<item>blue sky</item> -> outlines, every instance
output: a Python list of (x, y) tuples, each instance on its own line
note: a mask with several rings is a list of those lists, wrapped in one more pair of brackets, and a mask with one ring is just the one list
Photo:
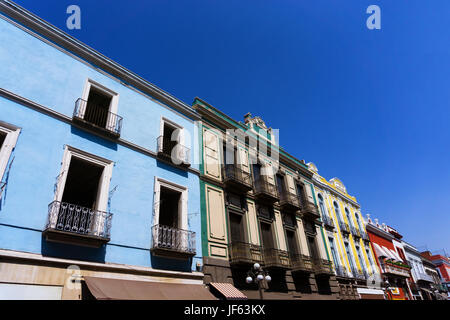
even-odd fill
[[(361, 205), (363, 214), (368, 213), (398, 230), (408, 242), (434, 250), (443, 249), (450, 251), (450, 220), (449, 216), (450, 174), (449, 122), (450, 118), (450, 33), (448, 25), (449, 0), (400, 0), (396, 1), (364, 0), (271, 0), (137, 1), (84, 0), (56, 1), (15, 0), (19, 4), (189, 104), (197, 95), (237, 120), (242, 120), (245, 113), (261, 116), (267, 125), (280, 130), (280, 143), (291, 154), (316, 164), (325, 178), (339, 177)], [(79, 5), (82, 13), (81, 30), (67, 30), (66, 25), (66, 8), (73, 3)], [(367, 30), (366, 25), (366, 9), (371, 3), (381, 7), (381, 30)]]

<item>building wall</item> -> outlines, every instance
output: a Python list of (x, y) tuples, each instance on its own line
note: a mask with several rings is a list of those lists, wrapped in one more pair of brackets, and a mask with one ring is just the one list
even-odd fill
[[(87, 79), (92, 79), (120, 95), (117, 113), (124, 118), (120, 143), (114, 142), (48, 115), (5, 98), (0, 98), (1, 120), (22, 128), (14, 153), (14, 159), (0, 213), (0, 247), (4, 249), (30, 252), (67, 258), (181, 270), (185, 271), (195, 267), (197, 262), (201, 263), (202, 251), (200, 237), (200, 193), (198, 175), (194, 171), (199, 167), (193, 162), (191, 170), (183, 170), (156, 160), (150, 153), (156, 151), (156, 139), (160, 134), (160, 118), (164, 117), (182, 126), (188, 136), (195, 137), (194, 121), (123, 83), (89, 64), (45, 42), (0, 18), (0, 42), (4, 44), (0, 48), (0, 87), (71, 119), (76, 101), (82, 95)], [(42, 233), (48, 214), (47, 206), (53, 199), (56, 179), (60, 172), (65, 144), (114, 162), (110, 190), (117, 186), (110, 199), (110, 210), (113, 214), (110, 242), (100, 249), (89, 248), (52, 243), (43, 240)], [(188, 188), (188, 227), (197, 233), (197, 254), (192, 263), (153, 257), (149, 251), (151, 243), (151, 228), (153, 224), (154, 194), (155, 177), (159, 177)], [(196, 138), (191, 146), (191, 159), (194, 159)], [(146, 151), (137, 151), (133, 144)]]
[[(349, 209), (351, 216), (353, 225), (359, 229), (359, 227), (354, 216), (355, 212), (360, 212), (354, 205), (347, 201), (342, 197), (340, 197), (327, 191), (316, 184), (315, 188), (316, 192), (316, 197), (317, 199), (320, 192), (324, 200), (327, 212), (334, 222), (335, 227), (333, 232), (328, 230), (327, 233), (326, 242), (330, 257), (331, 257), (330, 245), (328, 239), (328, 235), (335, 239), (336, 248), (341, 266), (345, 266), (351, 272), (349, 258), (345, 251), (344, 240), (349, 242), (350, 249), (358, 269), (362, 271), (361, 261), (359, 261), (358, 255), (356, 249), (356, 245), (359, 245), (364, 262), (363, 262), (367, 269), (371, 273), (379, 273), (379, 271), (375, 265), (371, 264), (365, 249), (368, 248), (373, 262), (375, 261), (372, 249), (366, 242), (365, 244), (362, 238), (355, 237), (351, 234), (345, 237), (341, 230), (338, 221), (337, 213), (332, 202), (336, 201), (337, 202), (344, 221), (348, 224), (349, 222), (345, 214), (345, 208)], [(360, 223), (364, 226), (363, 222)]]
[[(202, 204), (202, 236), (205, 270), (205, 282), (214, 281), (233, 281), (229, 263), (229, 252), (230, 234), (226, 201), (226, 195), (230, 190), (224, 188), (224, 180), (222, 166), (224, 159), (222, 143), (225, 136), (223, 128), (208, 121), (203, 121), (201, 128), (203, 138), (200, 143), (202, 154), (202, 163), (200, 163)], [(257, 202), (252, 191), (244, 196), (247, 207), (245, 215), (246, 241), (256, 245), (262, 245), (260, 225), (257, 213)], [(275, 205), (272, 226), (275, 247), (280, 250), (287, 251), (287, 242), (280, 209)], [(308, 201), (316, 203), (313, 186), (310, 180), (299, 177), (295, 170), (281, 163), (281, 168), (288, 179), (295, 177), (302, 180), (305, 185), (306, 196)], [(296, 216), (297, 226), (296, 234), (300, 253), (310, 257), (306, 240), (304, 221)], [(293, 278), (290, 271), (286, 271), (286, 278), (289, 294), (270, 292), (264, 293), (275, 299), (284, 298), (296, 296)], [(249, 147), (238, 142), (237, 151), (241, 156), (242, 167), (253, 175), (249, 157)], [(318, 253), (322, 259), (329, 260), (328, 254), (323, 241), (322, 226), (315, 227)], [(318, 297), (314, 274), (311, 274), (309, 280), (314, 294)], [(245, 293), (251, 296), (253, 292), (249, 291)], [(270, 163), (273, 159), (264, 159)], [(287, 188), (291, 185), (287, 181)], [(302, 295), (303, 299), (308, 295)]]

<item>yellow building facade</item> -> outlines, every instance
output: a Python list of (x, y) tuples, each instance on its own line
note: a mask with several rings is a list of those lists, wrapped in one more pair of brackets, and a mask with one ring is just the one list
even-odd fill
[(318, 169), (314, 163), (308, 163), (309, 170), (313, 172), (313, 179), (315, 194), (326, 233), (325, 241), (328, 252), (333, 264), (339, 286), (339, 299), (384, 299), (383, 292), (381, 288), (380, 274), (366, 230), (360, 207), (355, 197), (348, 194), (346, 187), (338, 178), (327, 180), (318, 174)]

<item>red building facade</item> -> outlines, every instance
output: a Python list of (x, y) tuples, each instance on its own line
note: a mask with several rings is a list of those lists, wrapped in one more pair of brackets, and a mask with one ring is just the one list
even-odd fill
[(376, 257), (377, 263), (381, 272), (382, 278), (382, 285), (385, 289), (386, 298), (390, 300), (412, 300), (412, 295), (409, 287), (408, 280), (411, 276), (410, 272), (411, 268), (407, 263), (403, 250), (393, 243), (398, 244), (402, 236), (395, 230), (385, 225), (381, 225), (376, 221), (372, 221), (369, 216), (366, 227), (367, 231), (374, 252)]

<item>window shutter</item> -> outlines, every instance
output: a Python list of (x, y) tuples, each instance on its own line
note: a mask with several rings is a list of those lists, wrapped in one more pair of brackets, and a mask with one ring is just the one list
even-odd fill
[(204, 154), (205, 170), (205, 174), (215, 178), (220, 179), (221, 177), (220, 164), (219, 141), (219, 137), (210, 130), (205, 129), (204, 134)]
[(295, 195), (296, 194), (296, 190), (294, 180), (292, 176), (288, 174), (286, 174), (287, 188), (288, 192)]
[(248, 155), (248, 151), (243, 148), (239, 147), (238, 148), (239, 163), (241, 167), (241, 168), (244, 172), (248, 173), (250, 172)]

